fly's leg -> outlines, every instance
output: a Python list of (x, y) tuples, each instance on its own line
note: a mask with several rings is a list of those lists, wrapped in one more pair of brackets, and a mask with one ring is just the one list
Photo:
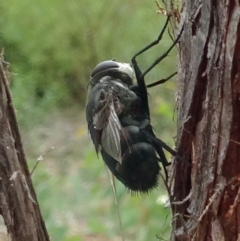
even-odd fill
[[(177, 38), (166, 52), (155, 60), (151, 66), (146, 70), (142, 73), (137, 63), (136, 58), (138, 56), (146, 51), (156, 45), (160, 42), (169, 22), (170, 18), (170, 16), (168, 16), (164, 26), (157, 39), (146, 46), (141, 50), (134, 55), (132, 59), (132, 66), (135, 72), (137, 81), (141, 94), (142, 99), (145, 104), (144, 103), (144, 108), (147, 112), (148, 116), (149, 114), (149, 109), (147, 92), (147, 88), (145, 84), (144, 77), (148, 72), (152, 70), (155, 66), (165, 58), (177, 43), (179, 40), (181, 36), (183, 29), (184, 28), (182, 28), (180, 33)], [(162, 80), (158, 81), (155, 83), (153, 83), (153, 86), (160, 84), (165, 82), (172, 77), (175, 73), (173, 75), (169, 76), (166, 80)]]
[(168, 16), (164, 26), (157, 39), (146, 46), (138, 52), (133, 56), (132, 60), (136, 58), (139, 55), (151, 48), (156, 45), (160, 42), (165, 31), (167, 26), (170, 19), (170, 16)]
[(170, 16), (168, 16), (164, 26), (157, 39), (146, 46), (134, 55), (132, 59), (132, 64), (135, 71), (136, 72), (138, 72), (139, 76), (137, 76), (137, 80), (139, 77), (139, 80), (144, 78), (145, 75), (150, 71), (160, 62), (164, 59), (178, 42), (181, 36), (183, 29), (184, 28), (182, 28), (180, 33), (176, 39), (170, 47), (164, 54), (157, 58), (149, 68), (142, 73), (141, 72), (138, 66), (136, 61), (136, 57), (143, 53), (149, 49), (156, 45), (160, 42), (170, 20)]
[[(143, 53), (149, 49), (156, 45), (160, 42), (165, 31), (170, 19), (170, 16), (168, 16), (164, 26), (157, 39), (146, 46), (138, 52), (132, 57), (132, 65), (136, 74), (136, 76), (138, 81), (144, 78), (144, 77), (147, 73), (143, 72), (146, 73), (143, 75), (140, 70), (136, 60), (136, 57)], [(154, 66), (151, 68), (152, 69)], [(150, 71), (149, 69), (148, 73), (149, 71)]]
[(172, 74), (171, 75), (164, 79), (159, 80), (153, 83), (147, 85), (146, 87), (149, 88), (153, 87), (157, 85), (162, 84), (166, 82), (178, 73), (176, 72)]
[(178, 42), (181, 36), (183, 29), (182, 27), (181, 31), (176, 39), (172, 44), (168, 50), (162, 55), (155, 60), (151, 66), (149, 66), (149, 68), (143, 72), (142, 77), (143, 79), (145, 75), (150, 71), (160, 62), (164, 59)]

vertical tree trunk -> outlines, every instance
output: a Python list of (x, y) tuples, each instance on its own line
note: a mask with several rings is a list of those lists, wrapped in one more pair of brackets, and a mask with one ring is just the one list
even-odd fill
[(173, 198), (173, 227), (171, 240), (222, 241), (240, 241), (240, 108), (240, 27), (239, 23), (240, 15), (239, 0), (183, 0), (182, 20), (184, 25), (184, 29), (179, 47), (180, 62), (179, 67), (178, 106), (178, 134), (177, 145), (180, 155), (187, 161), (191, 162), (193, 166), (187, 166), (184, 162), (176, 161), (172, 171), (171, 190)]
[(7, 84), (7, 73), (4, 69), (4, 63), (2, 55), (0, 57), (0, 213), (3, 217), (10, 239), (14, 241), (48, 241), (49, 239), (40, 211), (36, 196), (32, 184), (25, 157), (14, 111), (11, 98)]

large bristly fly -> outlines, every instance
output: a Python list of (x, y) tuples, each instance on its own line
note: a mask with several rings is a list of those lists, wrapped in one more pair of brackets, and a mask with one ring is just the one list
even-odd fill
[[(150, 121), (150, 114), (148, 101), (147, 88), (144, 79), (145, 75), (164, 58), (165, 58), (178, 41), (181, 35), (175, 40), (166, 53), (156, 59), (152, 65), (142, 73), (136, 61), (136, 57), (149, 49), (160, 41), (169, 21), (169, 16), (158, 38), (133, 56), (131, 64), (117, 62), (112, 60), (102, 62), (95, 67), (91, 75), (89, 85), (89, 92), (86, 110), (86, 115), (88, 124), (88, 128), (97, 153), (101, 152), (104, 161), (115, 177), (119, 180), (129, 189), (133, 191), (146, 192), (157, 186), (160, 169), (159, 162), (162, 163), (167, 178), (166, 166), (170, 164), (167, 160), (163, 150), (164, 149), (176, 156), (176, 152), (155, 136)], [(162, 83), (169, 79), (172, 75), (170, 77), (149, 85), (149, 87)]]

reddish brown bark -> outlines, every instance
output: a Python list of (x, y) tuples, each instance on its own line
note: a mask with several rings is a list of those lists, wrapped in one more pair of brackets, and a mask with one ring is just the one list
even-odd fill
[(178, 110), (178, 134), (177, 145), (180, 155), (187, 161), (191, 162), (193, 166), (188, 166), (184, 163), (177, 161), (173, 167), (171, 190), (173, 198), (177, 203), (173, 205), (173, 228), (171, 240), (225, 241), (233, 241), (240, 240), (240, 207), (239, 203), (240, 197), (240, 75), (240, 7), (238, 1), (210, 0), (183, 0), (182, 22), (184, 29), (179, 47), (179, 63)]
[(7, 73), (4, 69), (4, 64), (3, 57), (0, 55), (0, 189), (1, 193), (0, 198), (0, 214), (3, 216), (6, 227), (11, 240), (16, 241), (48, 241), (49, 239), (40, 211), (36, 195), (33, 188), (31, 179), (22, 145), (21, 139), (10, 95), (7, 82)]

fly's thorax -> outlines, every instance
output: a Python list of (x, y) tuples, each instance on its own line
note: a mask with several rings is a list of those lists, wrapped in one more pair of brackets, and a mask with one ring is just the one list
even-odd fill
[(103, 102), (105, 101), (109, 101), (120, 102), (123, 106), (127, 106), (138, 98), (134, 92), (124, 83), (119, 79), (115, 79), (111, 77), (107, 76), (103, 77), (101, 80), (90, 89), (88, 97), (88, 101), (91, 99), (95, 99), (97, 105), (99, 101)]

